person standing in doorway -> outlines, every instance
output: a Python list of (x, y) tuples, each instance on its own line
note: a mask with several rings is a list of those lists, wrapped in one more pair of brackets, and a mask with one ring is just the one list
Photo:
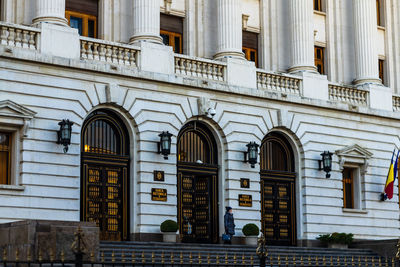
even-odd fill
[(235, 227), (233, 213), (232, 207), (228, 206), (226, 208), (226, 212), (224, 216), (224, 220), (225, 234), (229, 236), (230, 237), (228, 241), (225, 241), (225, 243), (231, 244), (233, 235), (235, 235)]

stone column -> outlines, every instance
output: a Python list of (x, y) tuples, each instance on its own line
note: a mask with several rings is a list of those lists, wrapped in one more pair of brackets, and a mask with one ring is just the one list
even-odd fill
[(377, 47), (376, 43), (377, 33), (377, 25), (376, 2), (375, 0), (353, 0), (353, 20), (355, 47), (355, 51), (356, 75), (354, 83), (356, 84), (371, 83), (381, 83), (379, 76)]
[(314, 43), (313, 20), (313, 4), (312, 0), (289, 0), (290, 31), (291, 43), (291, 67), (289, 68), (289, 72), (300, 72), (307, 71), (316, 72), (316, 69), (314, 61)]
[(244, 55), (242, 51), (242, 16), (240, 6), (240, 0), (217, 0), (217, 18), (218, 40), (217, 52), (214, 57), (216, 59), (220, 59), (226, 57), (231, 57), (240, 58), (244, 59)]
[(160, 0), (133, 0), (133, 34), (130, 40), (131, 44), (136, 42), (145, 41), (162, 44), (162, 39), (160, 36)]
[(65, 0), (36, 0), (36, 10), (35, 17), (32, 22), (36, 24), (43, 22), (62, 25), (67, 25), (67, 21), (65, 17)]

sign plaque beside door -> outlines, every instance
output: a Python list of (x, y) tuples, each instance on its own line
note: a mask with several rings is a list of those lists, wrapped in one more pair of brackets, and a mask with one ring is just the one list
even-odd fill
[(247, 178), (241, 178), (240, 181), (240, 187), (243, 188), (250, 188), (250, 180)]
[(239, 206), (248, 207), (252, 207), (252, 195), (249, 195), (239, 194)]
[(164, 182), (162, 181), (166, 180), (164, 178), (164, 171), (160, 171), (154, 170), (154, 181)]
[(153, 188), (152, 187), (151, 192), (152, 201), (161, 201), (166, 202), (167, 200), (167, 190), (165, 189), (157, 188)]

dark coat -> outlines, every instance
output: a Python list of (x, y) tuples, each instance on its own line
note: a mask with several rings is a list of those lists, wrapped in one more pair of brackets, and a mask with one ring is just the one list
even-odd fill
[(233, 214), (226, 212), (224, 216), (224, 222), (225, 230), (226, 234), (233, 235), (235, 235), (235, 226), (234, 221)]

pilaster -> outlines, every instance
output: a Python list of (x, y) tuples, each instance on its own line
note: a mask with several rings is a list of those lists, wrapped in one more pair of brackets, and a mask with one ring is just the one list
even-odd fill
[(373, 83), (380, 83), (378, 65), (378, 60), (376, 40), (377, 34), (377, 25), (376, 2), (375, 0), (353, 0), (353, 17), (354, 31), (355, 53), (355, 61), (356, 75), (354, 83), (356, 84)]
[(61, 25), (65, 26), (66, 24), (67, 26), (67, 21), (65, 17), (65, 0), (36, 0), (36, 13), (35, 17), (32, 22), (34, 24), (38, 24), (43, 22)]
[(226, 57), (233, 57), (240, 58), (244, 59), (244, 55), (242, 51), (242, 19), (240, 5), (240, 0), (217, 0), (217, 4), (218, 14), (217, 18), (218, 36), (218, 43), (217, 52), (214, 56), (215, 59), (220, 59)]
[(162, 39), (160, 36), (160, 0), (133, 0), (133, 34), (130, 40), (130, 44), (135, 43), (142, 41), (146, 41), (154, 43), (162, 44)]
[(316, 72), (316, 68), (314, 62), (314, 45), (313, 20), (313, 4), (312, 0), (289, 0), (290, 5), (289, 7), (290, 19), (291, 53), (291, 66), (289, 69), (290, 73), (306, 71)]

